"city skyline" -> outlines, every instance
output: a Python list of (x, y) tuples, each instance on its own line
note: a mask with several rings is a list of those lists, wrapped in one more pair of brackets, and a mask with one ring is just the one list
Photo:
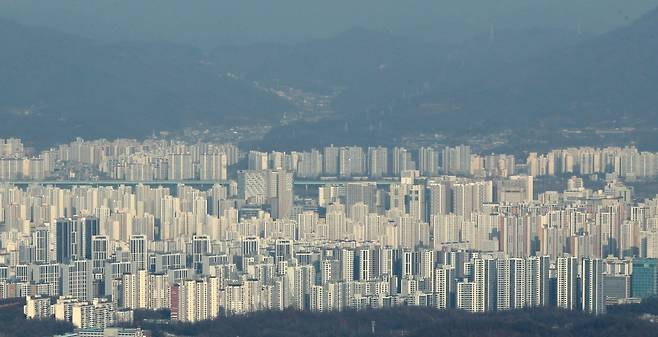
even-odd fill
[[(468, 146), (381, 147), (331, 146), (312, 151), (266, 152), (239, 148), (235, 145), (159, 140), (79, 140), (37, 153), (28, 153), (19, 139), (0, 141), (0, 196), (3, 250), (0, 274), (0, 293), (3, 298), (26, 297), (25, 313), (31, 318), (55, 317), (83, 329), (110, 327), (120, 322), (131, 323), (134, 310), (168, 310), (173, 321), (194, 322), (263, 310), (282, 310), (289, 308), (319, 312), (413, 306), (481, 312), (496, 312), (536, 307), (553, 307), (599, 315), (605, 314), (609, 305), (634, 303), (658, 293), (658, 238), (656, 198), (639, 199), (625, 182), (651, 182), (658, 174), (658, 154), (630, 147), (576, 147), (529, 154), (523, 158), (506, 154), (478, 154)], [(546, 179), (557, 179), (562, 184), (538, 191), (534, 186)], [(596, 190), (585, 187), (586, 182), (603, 187)]]
[(561, 337), (654, 336), (658, 319), (658, 52), (658, 0), (469, 0), (250, 1), (206, 0), (20, 1), (0, 0), (0, 327), (0, 337), (284, 337), (426, 337)]

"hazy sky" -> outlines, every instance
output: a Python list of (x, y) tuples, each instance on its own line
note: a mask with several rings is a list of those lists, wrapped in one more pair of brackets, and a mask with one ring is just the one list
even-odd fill
[(282, 41), (291, 42), (312, 38), (330, 36), (354, 27), (388, 30), (401, 34), (425, 38), (443, 39), (448, 38), (457, 39), (487, 32), (492, 24), (498, 29), (556, 28), (574, 30), (580, 25), (583, 31), (597, 33), (613, 28), (636, 18), (643, 13), (658, 6), (658, 0), (189, 0), (0, 0), (0, 16), (27, 24), (51, 27), (77, 34), (107, 40), (162, 40), (205, 47), (223, 44)]

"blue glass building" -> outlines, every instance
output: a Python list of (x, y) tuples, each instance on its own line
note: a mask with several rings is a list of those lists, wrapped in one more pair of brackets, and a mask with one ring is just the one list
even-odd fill
[(633, 259), (633, 270), (631, 279), (632, 297), (639, 298), (645, 298), (657, 295), (658, 293), (658, 259)]

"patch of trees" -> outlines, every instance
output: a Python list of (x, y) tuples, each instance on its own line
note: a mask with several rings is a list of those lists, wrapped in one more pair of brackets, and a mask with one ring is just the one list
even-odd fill
[[(641, 337), (657, 335), (658, 325), (639, 318), (644, 314), (658, 315), (658, 298), (644, 300), (641, 304), (610, 306), (607, 315), (595, 316), (552, 308), (541, 308), (481, 314), (472, 314), (456, 310), (444, 311), (418, 307), (403, 307), (375, 310), (320, 313), (302, 312), (293, 310), (260, 312), (239, 316), (232, 316), (191, 324), (172, 322), (163, 325), (160, 321), (168, 319), (170, 313), (166, 310), (156, 312), (139, 310), (135, 312), (135, 326), (152, 331), (153, 337), (173, 335), (179, 336), (276, 337), (364, 337), (368, 336), (399, 337), (431, 336), (444, 337), (593, 337), (610, 336)], [(53, 320), (26, 320), (23, 311), (24, 299), (0, 300), (0, 337), (10, 336), (41, 337), (66, 333), (75, 330), (70, 323)]]
[(322, 313), (301, 312), (291, 310), (280, 312), (261, 312), (240, 316), (224, 317), (219, 319), (192, 324), (174, 323), (165, 325), (142, 321), (135, 324), (152, 331), (154, 337), (164, 336), (168, 333), (180, 336), (229, 336), (252, 337), (270, 336), (293, 337), (358, 337), (372, 336), (395, 337), (403, 336), (472, 337), (589, 337), (612, 336), (639, 337), (655, 335), (658, 325), (639, 319), (639, 312), (649, 312), (658, 311), (658, 301), (653, 300), (643, 304), (622, 309), (615, 308), (611, 314), (596, 317), (582, 313), (559, 310), (552, 308), (543, 308), (482, 314), (472, 314), (456, 310), (442, 311), (429, 308), (405, 307), (377, 310)]
[(18, 299), (0, 300), (0, 337), (38, 337), (51, 336), (71, 332), (75, 329), (71, 323), (52, 319), (30, 320), (26, 320), (23, 310), (25, 299)]

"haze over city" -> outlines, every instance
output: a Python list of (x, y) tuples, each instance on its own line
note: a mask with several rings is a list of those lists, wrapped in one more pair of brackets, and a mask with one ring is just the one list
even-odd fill
[(0, 312), (1, 336), (491, 336), (647, 336), (655, 334), (658, 311), (658, 0), (501, 0), (229, 1), (116, 0), (98, 1), (0, 0)]

